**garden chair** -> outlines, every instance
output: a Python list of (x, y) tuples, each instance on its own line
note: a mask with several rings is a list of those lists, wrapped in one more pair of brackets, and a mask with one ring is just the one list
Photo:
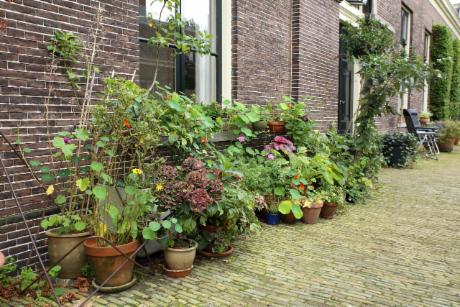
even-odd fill
[(439, 128), (431, 127), (422, 127), (419, 120), (418, 113), (415, 109), (404, 109), (403, 112), (408, 132), (414, 134), (417, 138), (419, 140), (419, 144), (425, 148), (427, 156), (436, 159), (440, 151), (437, 144), (436, 134)]

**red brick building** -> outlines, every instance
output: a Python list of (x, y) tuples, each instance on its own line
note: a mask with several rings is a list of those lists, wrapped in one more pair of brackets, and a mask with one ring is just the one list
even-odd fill
[[(331, 126), (346, 130), (351, 128), (352, 118), (356, 111), (359, 91), (358, 63), (354, 63), (342, 53), (339, 39), (341, 21), (353, 22), (366, 15), (381, 20), (394, 31), (396, 40), (421, 55), (428, 56), (432, 24), (440, 23), (448, 25), (455, 37), (460, 38), (460, 22), (454, 8), (445, 0), (372, 0), (363, 6), (351, 1), (327, 0), (182, 0), (182, 14), (216, 36), (211, 56), (185, 55), (172, 60), (168, 49), (161, 50), (160, 81), (186, 93), (194, 93), (202, 101), (234, 99), (247, 103), (265, 103), (289, 94), (297, 99), (308, 95), (311, 116), (323, 128)], [(99, 5), (96, 0), (0, 0), (0, 129), (13, 143), (18, 135), (40, 156), (46, 156), (47, 131), (43, 116), (46, 97), (50, 96), (50, 84), (54, 87), (48, 106), (52, 126), (50, 133), (75, 124), (78, 104), (63, 74), (55, 74), (51, 80), (45, 75), (51, 61), (46, 47), (55, 30), (72, 31), (86, 40), (91, 34), (91, 25)], [(155, 15), (155, 5), (150, 5), (151, 0), (101, 0), (102, 26), (98, 55), (96, 63), (105, 74), (116, 73), (130, 78), (135, 73), (135, 79), (145, 87), (152, 78), (153, 50), (145, 43), (149, 35), (145, 15)], [(5, 177), (0, 174), (0, 250), (9, 255), (14, 255), (22, 262), (29, 261), (31, 246)], [(46, 202), (40, 189), (22, 163), (2, 140), (0, 144), (0, 154), (14, 182), (14, 187), (35, 233)], [(421, 110), (427, 107), (427, 95), (422, 92), (394, 99), (395, 107), (413, 107)], [(398, 115), (381, 120), (382, 129), (398, 128)], [(39, 236), (39, 241), (44, 253), (43, 237)], [(52, 213), (54, 209), (50, 208), (45, 214)]]

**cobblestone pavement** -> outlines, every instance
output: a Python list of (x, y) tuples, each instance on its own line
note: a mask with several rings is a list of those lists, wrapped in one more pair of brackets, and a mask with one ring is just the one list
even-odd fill
[(421, 161), (412, 169), (405, 170), (387, 169), (382, 171), (380, 187), (367, 204), (350, 206), (346, 212), (330, 221), (323, 220), (315, 225), (306, 225), (299, 223), (293, 226), (265, 226), (260, 236), (247, 238), (238, 242), (233, 256), (224, 260), (197, 259), (192, 275), (184, 279), (171, 279), (159, 274), (144, 279), (131, 289), (118, 294), (98, 296), (93, 302), (93, 306), (152, 306), (160, 305), (177, 306), (228, 306), (358, 306), (362, 305), (383, 306), (460, 306), (460, 151), (457, 146), (457, 151), (449, 155), (442, 155), (439, 161)]

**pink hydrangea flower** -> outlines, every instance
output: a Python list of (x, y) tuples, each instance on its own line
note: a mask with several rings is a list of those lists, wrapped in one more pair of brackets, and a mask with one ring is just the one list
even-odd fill
[(237, 138), (238, 142), (242, 143), (245, 142), (245, 137), (242, 135)]

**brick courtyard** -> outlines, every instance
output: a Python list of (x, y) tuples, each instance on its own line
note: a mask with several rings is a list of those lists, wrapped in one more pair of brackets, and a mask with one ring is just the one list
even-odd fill
[(299, 223), (294, 226), (265, 227), (260, 237), (253, 237), (238, 242), (235, 255), (225, 260), (198, 259), (192, 276), (181, 280), (169, 279), (160, 274), (152, 278), (146, 279), (130, 290), (122, 293), (98, 298), (93, 306), (111, 306), (196, 305), (200, 306), (243, 305), (300, 305), (351, 305), (456, 306), (460, 305), (460, 213), (459, 209), (460, 189), (460, 149), (453, 154), (442, 155), (439, 161), (419, 161), (415, 169), (403, 170), (387, 169), (381, 173), (381, 186), (367, 205), (349, 206), (347, 212), (332, 221), (324, 221), (315, 225), (306, 225)]
[[(386, 169), (381, 173), (381, 186), (367, 205), (349, 206), (347, 211), (332, 221), (322, 221), (315, 225), (306, 225), (299, 223), (294, 226), (265, 227), (261, 235), (237, 242), (235, 254), (226, 260), (211, 260), (200, 258), (196, 262), (192, 276), (185, 279), (169, 279), (158, 273), (155, 277), (145, 278), (132, 289), (118, 294), (100, 295), (93, 301), (91, 306), (154, 306), (158, 305), (211, 306), (231, 305), (236, 306), (296, 305), (331, 306), (385, 305), (394, 306), (460, 306), (460, 213), (458, 209), (460, 194), (460, 151), (457, 147), (456, 153), (441, 156), (440, 161), (419, 161), (415, 168), (406, 170)], [(19, 306), (21, 302), (13, 300), (11, 306)], [(0, 300), (0, 305), (8, 302)]]

